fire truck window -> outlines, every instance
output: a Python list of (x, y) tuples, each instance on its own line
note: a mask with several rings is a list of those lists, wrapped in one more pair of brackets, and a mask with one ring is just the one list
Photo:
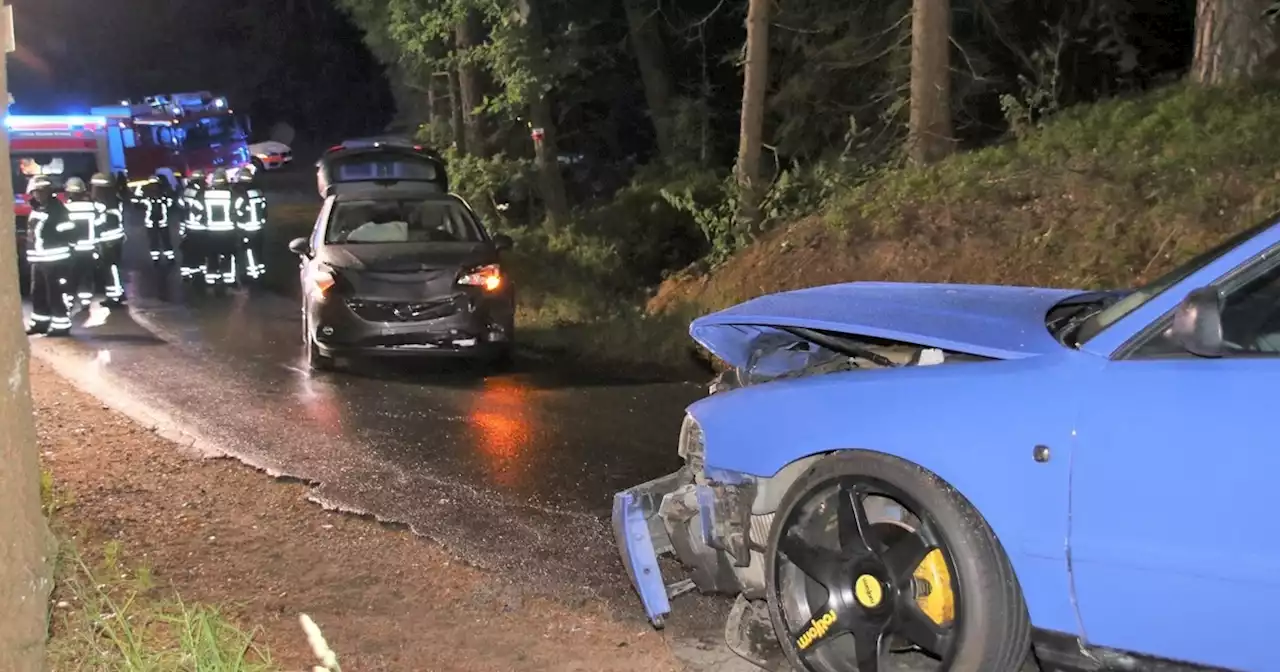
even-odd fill
[(87, 182), (97, 169), (97, 155), (91, 152), (33, 152), (11, 155), (11, 171), (14, 193), (25, 193), (28, 180), (35, 175), (47, 175), (58, 188), (67, 178), (78, 176)]
[(158, 137), (159, 143), (168, 146), (172, 146), (176, 145), (176, 140), (172, 129), (163, 126), (158, 128)]
[(135, 148), (137, 145), (137, 139), (135, 130), (131, 128), (123, 128), (121, 132), (124, 148)]

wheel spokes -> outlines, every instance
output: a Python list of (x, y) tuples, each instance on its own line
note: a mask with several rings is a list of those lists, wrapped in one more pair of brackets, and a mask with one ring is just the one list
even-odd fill
[(878, 672), (883, 650), (883, 632), (872, 629), (855, 632), (855, 640), (857, 667), (857, 672)]
[(907, 532), (891, 542), (886, 550), (882, 553), (881, 557), (894, 581), (900, 586), (912, 586), (914, 572), (935, 547), (927, 545), (917, 534)]
[(793, 528), (785, 533), (779, 543), (779, 550), (784, 557), (808, 577), (828, 589), (839, 562), (836, 552), (814, 545), (800, 537), (799, 533)]
[(952, 633), (951, 629), (937, 624), (919, 608), (914, 599), (903, 595), (895, 621), (894, 630), (913, 644), (930, 653), (940, 657), (948, 650)]
[(861, 555), (877, 555), (877, 539), (869, 521), (865, 508), (863, 487), (842, 483), (839, 488), (837, 496), (837, 528), (841, 550), (846, 554)]

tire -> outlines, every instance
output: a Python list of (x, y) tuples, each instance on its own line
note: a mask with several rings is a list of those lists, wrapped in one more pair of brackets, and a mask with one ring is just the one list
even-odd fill
[(316, 345), (308, 327), (307, 319), (304, 316), (303, 325), (303, 335), (306, 358), (306, 363), (309, 370), (314, 371), (333, 371), (336, 367), (334, 358), (322, 355)]
[(262, 174), (265, 170), (265, 164), (260, 158), (254, 157), (251, 162), (254, 168), (256, 174)]
[[(1031, 626), (1025, 600), (1006, 554), (984, 519), (961, 494), (930, 472), (914, 464), (886, 454), (866, 451), (845, 451), (825, 457), (813, 464), (786, 492), (775, 515), (765, 555), (766, 591), (771, 620), (783, 651), (796, 670), (845, 670), (863, 672), (856, 659), (842, 658), (848, 663), (830, 664), (844, 652), (838, 648), (854, 641), (853, 634), (824, 651), (815, 645), (820, 639), (809, 639), (806, 653), (818, 659), (812, 667), (803, 662), (795, 633), (805, 626), (789, 627), (784, 614), (783, 595), (807, 595), (813, 583), (800, 583), (789, 577), (805, 575), (779, 554), (785, 537), (808, 505), (818, 494), (834, 486), (879, 488), (857, 483), (884, 484), (884, 492), (897, 491), (901, 503), (919, 517), (918, 530), (926, 529), (938, 542), (920, 547), (941, 547), (951, 581), (954, 615), (940, 669), (952, 672), (987, 672), (1035, 669), (1030, 638)], [(897, 622), (900, 606), (874, 597), (881, 610), (895, 615), (882, 617)], [(875, 521), (870, 513), (865, 517), (873, 529), (884, 530), (895, 524)], [(863, 570), (847, 571), (851, 596), (855, 594), (853, 577)], [(810, 619), (822, 616), (809, 603)], [(788, 547), (794, 547), (795, 535), (787, 536)], [(884, 654), (879, 670), (889, 669)], [(856, 623), (860, 605), (852, 603)], [(794, 611), (792, 623), (805, 615)], [(779, 573), (783, 567), (788, 579)], [(882, 594), (895, 595), (891, 589)], [(921, 594), (913, 592), (912, 601)]]

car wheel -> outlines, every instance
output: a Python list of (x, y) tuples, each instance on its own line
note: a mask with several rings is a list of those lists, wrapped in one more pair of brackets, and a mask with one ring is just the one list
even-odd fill
[(1032, 664), (1029, 615), (1011, 565), (990, 528), (963, 496), (930, 472), (895, 457), (867, 451), (847, 451), (820, 459), (788, 489), (774, 517), (766, 555), (767, 600), (773, 624), (783, 650), (797, 670), (877, 672), (891, 669), (890, 656), (901, 654), (934, 660), (937, 669), (959, 672), (1018, 670)]
[(335, 367), (335, 362), (334, 358), (325, 356), (321, 353), (309, 331), (307, 320), (304, 316), (303, 325), (303, 334), (307, 368), (313, 371), (332, 371)]
[(262, 173), (265, 169), (265, 164), (260, 158), (254, 157), (251, 162), (254, 168), (255, 173)]

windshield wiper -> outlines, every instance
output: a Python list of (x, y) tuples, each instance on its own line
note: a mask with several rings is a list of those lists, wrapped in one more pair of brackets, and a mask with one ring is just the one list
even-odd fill
[(1075, 348), (1079, 345), (1071, 338), (1083, 324), (1119, 301), (1123, 296), (1111, 295), (1080, 303), (1079, 309), (1074, 312), (1060, 324), (1053, 328), (1052, 333), (1058, 340), (1069, 347)]
[(850, 340), (803, 327), (781, 327), (780, 329), (799, 337), (803, 338), (844, 356), (864, 359), (884, 367), (899, 367), (897, 363)]

